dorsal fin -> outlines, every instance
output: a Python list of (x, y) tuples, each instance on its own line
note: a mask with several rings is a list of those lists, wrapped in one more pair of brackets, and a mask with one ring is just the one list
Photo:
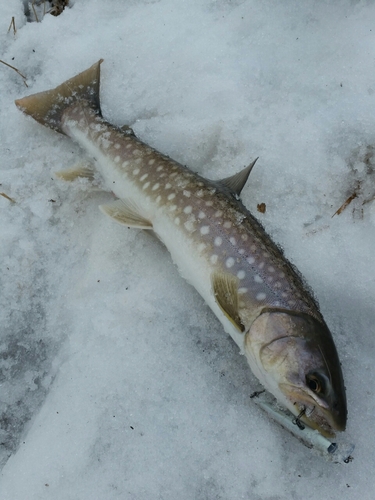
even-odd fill
[(131, 136), (135, 136), (135, 134), (133, 130), (130, 126), (126, 125), (124, 125), (120, 127), (120, 130), (125, 134)]
[(257, 157), (252, 163), (236, 174), (227, 178), (225, 178), (217, 182), (229, 190), (234, 196), (239, 197), (242, 190), (247, 181), (251, 171), (255, 164), (258, 159)]
[(217, 303), (226, 316), (239, 331), (244, 332), (245, 328), (239, 315), (238, 308), (238, 286), (239, 282), (238, 278), (230, 274), (216, 271), (211, 275), (211, 281), (214, 295)]

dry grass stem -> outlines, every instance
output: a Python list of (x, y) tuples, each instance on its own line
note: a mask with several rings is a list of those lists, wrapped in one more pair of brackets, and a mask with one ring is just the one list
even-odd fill
[(7, 66), (14, 70), (23, 78), (25, 86), (28, 87), (26, 80), (26, 78), (18, 69), (6, 62), (0, 59), (0, 63), (2, 63)]
[(9, 28), (8, 29), (8, 34), (9, 32), (12, 28), (13, 26), (13, 32), (15, 36), (16, 34), (16, 32), (15, 19), (13, 15)]
[(0, 192), (0, 195), (9, 200), (10, 202), (15, 203), (16, 203), (15, 200), (10, 197), (4, 193), (2, 192)]
[(336, 215), (340, 215), (355, 198), (357, 198), (357, 194), (355, 191), (339, 208), (332, 216), (332, 218)]

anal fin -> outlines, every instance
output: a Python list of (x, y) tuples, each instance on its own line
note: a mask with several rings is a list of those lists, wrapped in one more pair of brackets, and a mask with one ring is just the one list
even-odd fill
[(239, 282), (238, 278), (228, 273), (218, 272), (214, 272), (211, 277), (211, 280), (216, 302), (226, 316), (239, 331), (244, 332), (245, 328), (239, 315), (238, 308), (238, 286)]
[(78, 178), (86, 178), (90, 180), (94, 180), (94, 171), (92, 167), (86, 163), (81, 162), (71, 168), (55, 172), (55, 176), (63, 180), (71, 182)]
[(152, 223), (139, 214), (136, 205), (129, 201), (125, 201), (120, 199), (108, 204), (100, 205), (99, 208), (102, 212), (121, 224), (129, 227), (145, 229), (152, 229)]

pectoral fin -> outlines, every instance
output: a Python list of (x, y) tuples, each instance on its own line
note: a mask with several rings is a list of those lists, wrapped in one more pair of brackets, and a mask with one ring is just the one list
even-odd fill
[(56, 177), (66, 181), (72, 181), (78, 178), (86, 178), (90, 180), (94, 180), (94, 171), (88, 164), (80, 163), (72, 168), (67, 169), (55, 172)]
[(216, 301), (219, 306), (226, 316), (239, 331), (243, 332), (245, 329), (238, 312), (238, 287), (239, 279), (228, 273), (214, 272), (211, 277), (212, 285)]
[(129, 201), (117, 200), (111, 203), (99, 206), (100, 210), (105, 214), (112, 218), (117, 222), (121, 224), (129, 227), (145, 229), (152, 229), (152, 223), (140, 215), (135, 204)]

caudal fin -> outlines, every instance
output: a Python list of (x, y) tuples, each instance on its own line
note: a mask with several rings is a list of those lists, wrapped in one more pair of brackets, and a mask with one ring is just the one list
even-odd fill
[(54, 89), (38, 93), (16, 100), (15, 103), (24, 113), (31, 116), (37, 121), (61, 133), (64, 133), (61, 128), (61, 118), (64, 110), (75, 102), (84, 101), (89, 103), (90, 107), (96, 109), (100, 114), (100, 101), (99, 97), (100, 83), (100, 65), (104, 59), (100, 59), (99, 61), (86, 70), (72, 78), (66, 81)]

